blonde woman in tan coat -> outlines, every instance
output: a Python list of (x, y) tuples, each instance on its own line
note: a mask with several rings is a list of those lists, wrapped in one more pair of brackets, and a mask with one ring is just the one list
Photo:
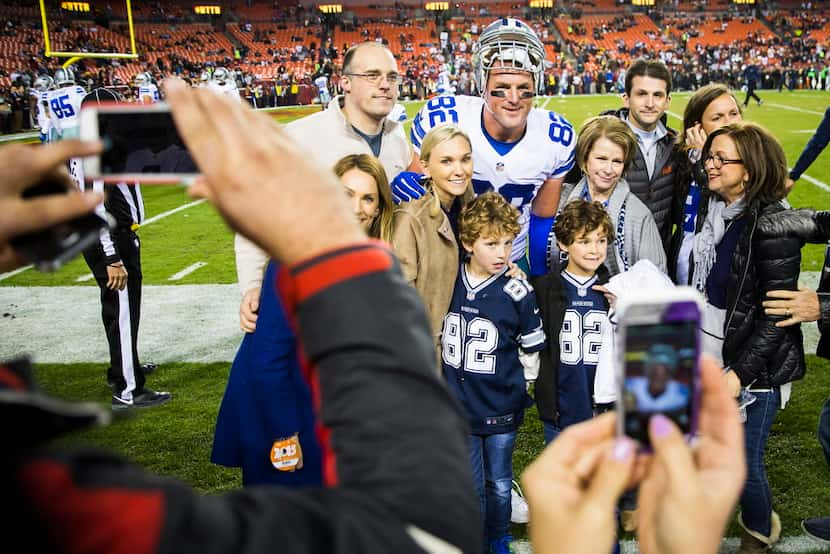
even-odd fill
[(426, 135), (420, 148), (420, 159), (426, 179), (427, 194), (418, 199), (400, 204), (395, 210), (393, 218), (392, 247), (400, 261), (405, 279), (417, 289), (426, 304), (437, 348), (440, 343), (441, 325), (449, 306), (460, 262), (460, 251), (457, 239), (457, 224), (461, 210), (473, 195), (471, 184), (473, 169), (471, 144), (467, 135), (455, 125), (445, 125), (434, 128)]

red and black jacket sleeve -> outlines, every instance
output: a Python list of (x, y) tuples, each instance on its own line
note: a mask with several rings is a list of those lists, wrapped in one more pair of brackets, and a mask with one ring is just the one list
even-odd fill
[(38, 540), (49, 542), (53, 552), (211, 553), (318, 552), (335, 553), (480, 552), (480, 519), (468, 462), (466, 425), (444, 385), (433, 372), (434, 351), (425, 310), (415, 290), (405, 284), (393, 255), (383, 246), (363, 242), (284, 269), (278, 286), (285, 306), (295, 319), (306, 362), (305, 372), (314, 393), (326, 459), (327, 488), (306, 490), (248, 489), (214, 497), (201, 496), (184, 485), (151, 475), (135, 466), (106, 454), (27, 454), (10, 463), (6, 477), (18, 510), (14, 538), (36, 529)]

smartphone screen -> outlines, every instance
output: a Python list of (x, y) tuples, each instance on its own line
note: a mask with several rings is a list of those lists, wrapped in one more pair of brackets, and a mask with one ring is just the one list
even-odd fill
[(651, 305), (652, 315), (659, 317), (660, 321), (653, 323), (636, 323), (625, 325), (622, 394), (621, 399), (624, 416), (624, 433), (644, 445), (649, 447), (648, 424), (652, 415), (660, 413), (670, 418), (685, 435), (692, 435), (696, 429), (696, 397), (698, 386), (699, 330), (699, 310), (695, 302), (679, 302), (666, 305), (663, 309)]
[(198, 174), (196, 165), (178, 133), (169, 111), (112, 112), (102, 110), (97, 113), (98, 129), (104, 148), (101, 158), (100, 173), (104, 175), (139, 174)]

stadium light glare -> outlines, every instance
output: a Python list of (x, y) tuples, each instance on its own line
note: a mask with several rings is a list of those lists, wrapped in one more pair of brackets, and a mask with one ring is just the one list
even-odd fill
[(221, 15), (222, 11), (221, 6), (217, 5), (195, 5), (193, 8), (195, 15)]
[(324, 5), (319, 5), (318, 8), (322, 13), (329, 14), (337, 14), (342, 13), (343, 7), (342, 9), (342, 4), (328, 4)]
[(65, 1), (60, 4), (61, 9), (68, 11), (75, 12), (90, 12), (91, 10), (90, 4), (87, 2), (75, 2)]

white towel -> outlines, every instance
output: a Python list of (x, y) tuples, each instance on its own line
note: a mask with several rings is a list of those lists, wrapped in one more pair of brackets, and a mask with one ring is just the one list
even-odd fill
[[(616, 357), (616, 321), (613, 314), (609, 313), (610, 318), (602, 327), (602, 343), (600, 348), (598, 364), (596, 370), (594, 388), (594, 401), (598, 404), (604, 404), (616, 401), (617, 391), (616, 381), (618, 364)], [(652, 290), (661, 290), (675, 287), (674, 283), (649, 260), (644, 259), (637, 262), (627, 271), (616, 275), (609, 280), (605, 287), (616, 296), (618, 303), (628, 292)]]

